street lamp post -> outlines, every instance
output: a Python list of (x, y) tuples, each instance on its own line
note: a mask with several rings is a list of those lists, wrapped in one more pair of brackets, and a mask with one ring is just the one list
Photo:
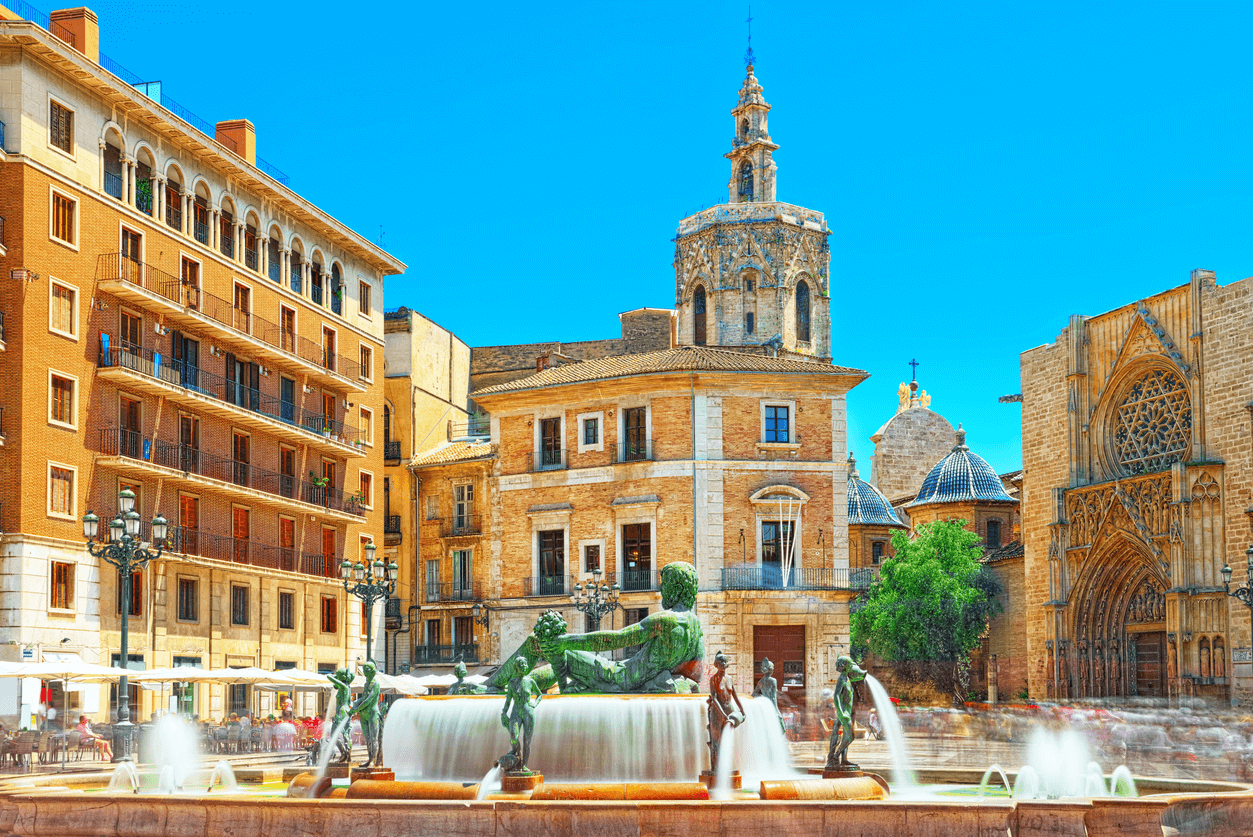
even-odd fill
[(1236, 598), (1249, 607), (1253, 618), (1253, 545), (1246, 552), (1248, 569), (1245, 584), (1233, 592), (1230, 585), (1232, 574), (1232, 570), (1229, 565), (1224, 565), (1221, 571), (1224, 583), (1224, 588), (1228, 596)]
[(367, 633), (366, 658), (374, 663), (372, 645), (372, 611), (374, 603), (391, 595), (395, 591), (398, 566), (394, 561), (388, 564), (374, 558), (376, 547), (372, 542), (365, 545), (366, 559), (365, 565), (360, 562), (354, 564), (346, 559), (341, 564), (341, 575), (345, 591), (362, 601), (365, 605), (365, 613)]
[(598, 630), (602, 618), (617, 608), (619, 603), (620, 587), (616, 582), (611, 585), (601, 580), (602, 571), (596, 568), (593, 572), (593, 580), (584, 585), (575, 583), (571, 600), (576, 609), (590, 617)]
[[(129, 669), (128, 644), (132, 575), (160, 557), (165, 547), (168, 523), (162, 515), (157, 514), (151, 522), (152, 535), (156, 548), (140, 542), (140, 515), (135, 509), (136, 496), (129, 488), (118, 493), (118, 514), (108, 525), (107, 541), (99, 539), (99, 518), (91, 510), (83, 517), (83, 530), (89, 554), (105, 561), (116, 568), (120, 575), (122, 602), (120, 648), (121, 667)], [(124, 674), (119, 681), (117, 722), (113, 727), (114, 762), (131, 760), (132, 740), (134, 726), (130, 719), (128, 676)]]

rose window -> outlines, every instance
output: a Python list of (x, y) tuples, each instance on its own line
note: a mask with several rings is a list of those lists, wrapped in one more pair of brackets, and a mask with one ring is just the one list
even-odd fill
[(1172, 370), (1153, 370), (1135, 382), (1128, 391), (1116, 411), (1113, 445), (1117, 461), (1124, 473), (1135, 474), (1161, 470), (1185, 458), (1190, 446), (1192, 423), (1190, 399), (1182, 378)]

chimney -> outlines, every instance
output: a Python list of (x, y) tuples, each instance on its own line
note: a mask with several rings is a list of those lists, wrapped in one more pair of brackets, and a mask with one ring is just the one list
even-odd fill
[(50, 31), (55, 35), (95, 63), (99, 63), (99, 28), (97, 15), (87, 7), (79, 7), (53, 11), (50, 15)]
[(256, 166), (256, 149), (255, 128), (251, 122), (245, 119), (218, 122), (216, 126), (215, 139), (243, 158), (251, 165)]

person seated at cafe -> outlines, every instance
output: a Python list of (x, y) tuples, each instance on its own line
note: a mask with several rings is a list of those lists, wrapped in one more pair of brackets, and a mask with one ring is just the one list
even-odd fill
[(80, 715), (79, 722), (75, 729), (84, 741), (90, 741), (97, 753), (105, 760), (113, 760), (113, 754), (110, 742), (104, 737), (93, 731), (86, 715)]

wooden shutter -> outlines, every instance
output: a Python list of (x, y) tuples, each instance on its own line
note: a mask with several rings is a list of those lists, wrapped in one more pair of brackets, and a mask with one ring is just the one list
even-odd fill
[(259, 380), (259, 365), (255, 363), (249, 363), (250, 379), (249, 408), (255, 411), (259, 409), (259, 391), (260, 387)]
[(235, 355), (231, 353), (227, 353), (225, 357), (227, 388), (226, 401), (233, 404), (237, 403), (235, 396), (236, 378), (235, 359)]

